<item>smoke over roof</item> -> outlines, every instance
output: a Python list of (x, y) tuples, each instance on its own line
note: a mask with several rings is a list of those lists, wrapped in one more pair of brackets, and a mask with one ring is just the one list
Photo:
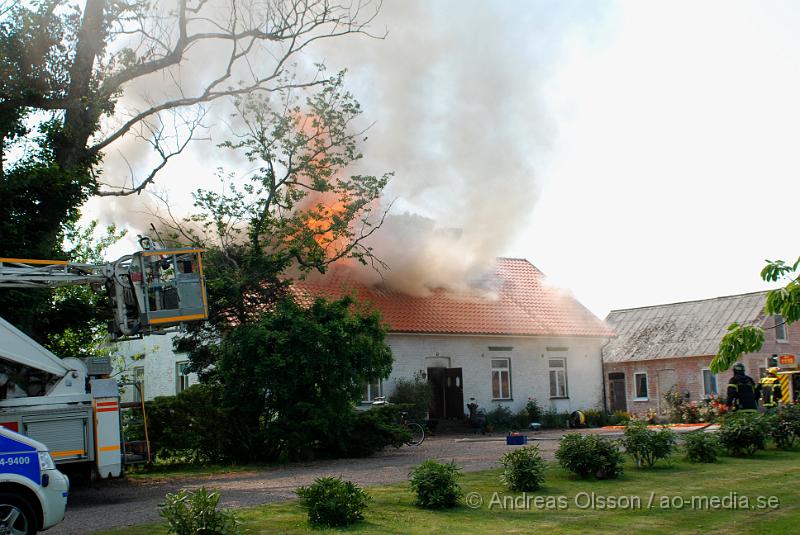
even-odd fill
[[(370, 239), (375, 254), (391, 268), (380, 276), (366, 268), (361, 271), (366, 280), (380, 280), (393, 289), (419, 294), (433, 288), (467, 286), (492, 267), (495, 258), (504, 254), (528, 223), (537, 201), (539, 169), (546, 164), (547, 146), (556, 134), (543, 105), (549, 75), (554, 71), (562, 44), (579, 21), (592, 17), (591, 10), (554, 3), (492, 3), (473, 1), (438, 1), (386, 1), (373, 25), (377, 34), (385, 27), (388, 33), (384, 40), (352, 35), (310, 47), (304, 58), (309, 64), (323, 60), (330, 71), (348, 67), (347, 84), (364, 107), (364, 120), (373, 122), (362, 150), (366, 157), (353, 172), (376, 174), (391, 170), (396, 173), (386, 192), (385, 205), (395, 203), (382, 229)], [(192, 152), (207, 166), (207, 179), (198, 176), (192, 187), (181, 183), (180, 161), (170, 166), (158, 182), (172, 190), (171, 199), (203, 182), (213, 185), (213, 171), (219, 164), (230, 166), (230, 154), (197, 148)], [(140, 196), (105, 205), (111, 217), (142, 202)], [(223, 140), (225, 132), (211, 131), (214, 143)], [(129, 215), (135, 226), (144, 222)], [(192, 154), (183, 154), (182, 160), (192, 159)]]

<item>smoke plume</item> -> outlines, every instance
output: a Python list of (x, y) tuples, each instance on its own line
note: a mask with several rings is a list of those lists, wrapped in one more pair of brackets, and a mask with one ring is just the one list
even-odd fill
[[(353, 172), (376, 174), (394, 170), (395, 176), (386, 192), (384, 206), (394, 205), (384, 225), (369, 241), (377, 257), (390, 267), (380, 276), (368, 268), (355, 270), (367, 282), (381, 281), (396, 290), (419, 294), (436, 287), (468, 287), (526, 229), (537, 200), (539, 170), (545, 165), (547, 146), (555, 134), (543, 105), (547, 82), (556, 67), (561, 48), (579, 21), (592, 14), (560, 3), (394, 0), (385, 2), (372, 28), (374, 34), (388, 33), (383, 40), (354, 35), (309, 46), (302, 59), (309, 65), (323, 61), (330, 71), (348, 68), (347, 84), (363, 107), (365, 120), (373, 122), (363, 147), (364, 158)], [(230, 155), (221, 149), (210, 152), (208, 142), (203, 149), (194, 148), (195, 160), (209, 163), (207, 177), (193, 177), (192, 187), (213, 185), (213, 169), (218, 165), (230, 165)], [(162, 184), (183, 189), (178, 162), (158, 181)], [(130, 214), (148, 212), (134, 209), (144, 195), (117, 202), (117, 208)], [(133, 225), (150, 224), (129, 215), (127, 221)], [(196, 66), (181, 72), (183, 79), (197, 72)], [(184, 153), (182, 161), (193, 158)]]

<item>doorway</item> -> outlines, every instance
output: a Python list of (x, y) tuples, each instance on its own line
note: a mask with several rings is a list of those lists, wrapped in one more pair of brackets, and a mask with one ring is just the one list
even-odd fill
[(610, 409), (612, 413), (618, 411), (627, 411), (626, 387), (625, 382), (625, 374), (620, 372), (608, 373), (610, 400)]
[(666, 402), (665, 396), (669, 391), (677, 388), (677, 374), (675, 369), (663, 369), (658, 371), (658, 399), (657, 401), (659, 414), (665, 414), (669, 407)]
[(432, 388), (433, 394), (430, 410), (430, 419), (463, 419), (464, 415), (462, 368), (431, 367), (427, 369), (428, 381)]

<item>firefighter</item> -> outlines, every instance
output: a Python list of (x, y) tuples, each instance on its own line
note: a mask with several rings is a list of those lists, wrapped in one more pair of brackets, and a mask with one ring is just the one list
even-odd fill
[(753, 379), (745, 374), (745, 368), (743, 364), (738, 363), (733, 366), (733, 376), (730, 380), (727, 389), (727, 398), (726, 402), (729, 409), (741, 412), (753, 412), (757, 411), (757, 404), (760, 394), (758, 387)]
[(770, 410), (776, 408), (782, 399), (782, 389), (780, 380), (777, 375), (777, 372), (781, 369), (776, 367), (772, 367), (767, 370), (767, 375), (759, 381), (759, 386), (761, 391), (762, 407), (766, 410)]

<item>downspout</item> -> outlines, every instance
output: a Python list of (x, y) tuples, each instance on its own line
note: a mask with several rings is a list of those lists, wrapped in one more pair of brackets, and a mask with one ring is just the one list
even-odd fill
[(607, 400), (606, 376), (605, 369), (605, 365), (603, 356), (603, 352), (606, 346), (611, 342), (612, 338), (608, 338), (607, 340), (600, 349), (601, 357), (602, 390), (603, 398), (603, 407), (605, 412), (608, 413), (609, 411)]

